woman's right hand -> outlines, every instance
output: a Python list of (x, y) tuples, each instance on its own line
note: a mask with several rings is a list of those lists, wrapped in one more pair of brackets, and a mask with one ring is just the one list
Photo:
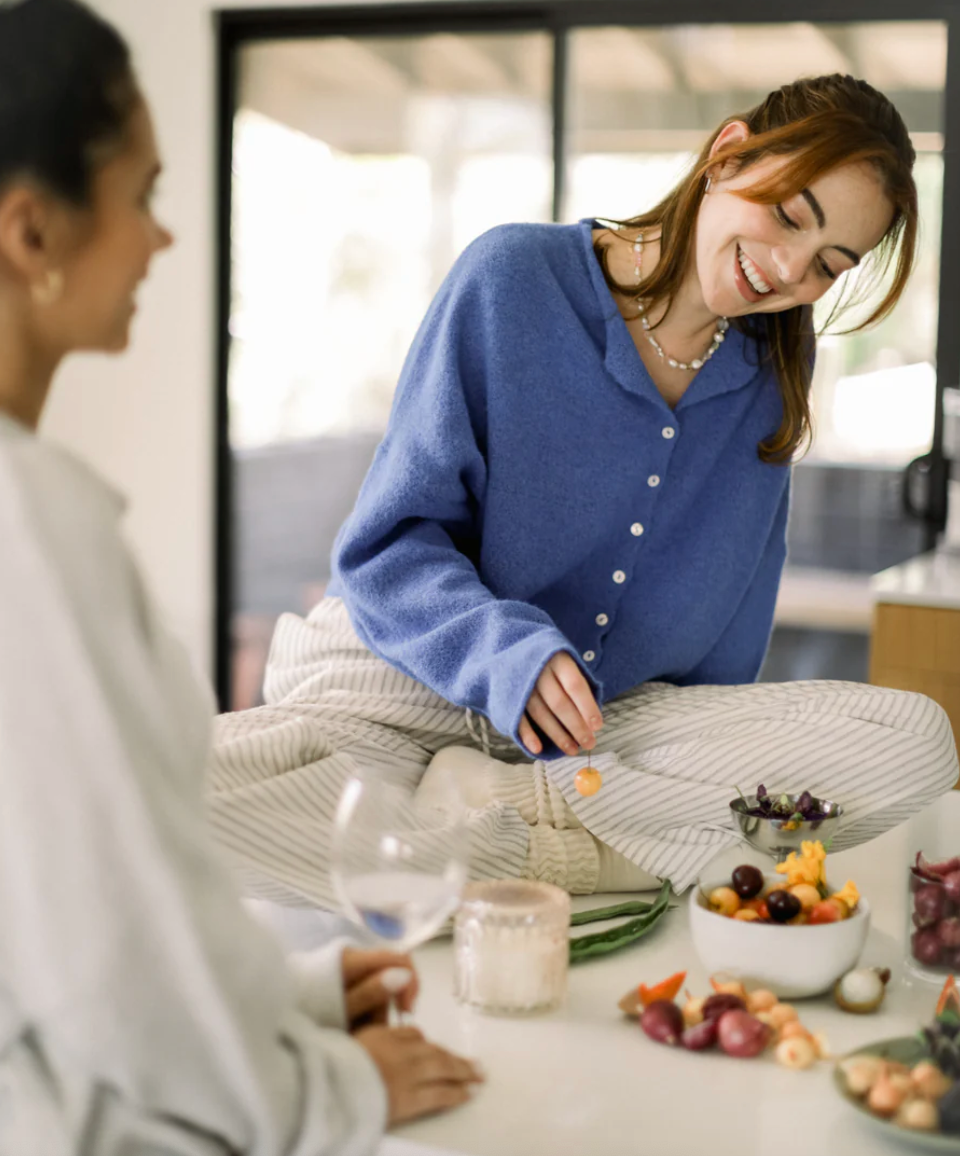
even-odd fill
[(534, 754), (541, 754), (542, 744), (533, 728), (533, 722), (566, 754), (575, 755), (581, 747), (590, 751), (595, 745), (595, 733), (603, 726), (603, 720), (589, 684), (577, 664), (569, 654), (561, 652), (552, 657), (544, 668), (528, 701), (519, 728), (519, 735), (525, 747)]
[(390, 1028), (378, 1025), (362, 1029), (353, 1036), (368, 1053), (379, 1071), (387, 1090), (389, 1106), (389, 1126), (459, 1106), (470, 1098), (472, 1086), (483, 1082), (483, 1077), (473, 1064), (427, 1041), (418, 1029), (411, 1027)]

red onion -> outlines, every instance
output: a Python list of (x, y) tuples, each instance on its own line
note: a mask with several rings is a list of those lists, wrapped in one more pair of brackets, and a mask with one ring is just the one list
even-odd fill
[(684, 1022), (681, 1010), (672, 1000), (655, 1000), (644, 1009), (640, 1017), (640, 1027), (652, 1040), (670, 1045), (677, 1045), (684, 1030)]
[(770, 1029), (758, 1019), (743, 1010), (732, 1010), (724, 1013), (718, 1021), (718, 1036), (721, 1049), (729, 1055), (742, 1058), (749, 1058), (757, 1055), (765, 1049), (769, 1038)]
[(716, 993), (707, 998), (702, 1007), (702, 1013), (705, 1019), (717, 1019), (726, 1012), (732, 1010), (746, 1010), (746, 1005), (743, 999), (733, 993)]
[(688, 1028), (683, 1032), (681, 1042), (685, 1048), (696, 1051), (706, 1049), (714, 1046), (718, 1039), (719, 1022), (717, 1018), (704, 1019), (701, 1023)]
[(944, 877), (960, 869), (960, 856), (938, 863), (930, 863), (924, 859), (922, 853), (918, 852), (916, 860), (916, 870), (925, 877), (933, 881), (942, 881)]
[(937, 926), (937, 934), (941, 944), (948, 948), (960, 948), (960, 918), (956, 917), (942, 919)]
[(941, 943), (936, 930), (930, 928), (914, 932), (911, 942), (912, 953), (919, 962), (929, 965), (933, 965), (939, 962), (942, 949)]
[(924, 922), (919, 926), (925, 926), (936, 922), (943, 917), (946, 898), (943, 886), (939, 884), (928, 883), (918, 889), (914, 894), (913, 901), (915, 912)]

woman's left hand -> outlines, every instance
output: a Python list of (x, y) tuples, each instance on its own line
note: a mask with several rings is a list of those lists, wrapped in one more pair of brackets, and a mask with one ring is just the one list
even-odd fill
[(419, 981), (410, 956), (384, 951), (370, 951), (347, 948), (342, 953), (342, 970), (348, 1027), (351, 1032), (372, 1024), (387, 1024), (390, 1004), (394, 999), (402, 1012), (412, 1011), (419, 989)]

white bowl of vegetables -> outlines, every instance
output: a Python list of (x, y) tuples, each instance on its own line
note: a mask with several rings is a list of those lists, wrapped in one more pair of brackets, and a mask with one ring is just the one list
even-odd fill
[[(830, 989), (837, 980), (857, 965), (870, 927), (870, 905), (862, 896), (845, 916), (823, 922), (810, 922), (808, 910), (786, 916), (780, 921), (759, 918), (752, 920), (739, 919), (718, 907), (717, 895), (732, 889), (730, 876), (725, 879), (705, 879), (692, 891), (689, 906), (690, 929), (696, 953), (709, 974), (724, 972), (750, 986), (768, 989), (783, 1000), (816, 996)], [(750, 868), (761, 881), (749, 902), (789, 905), (775, 893), (787, 891), (783, 875), (764, 875), (755, 866)]]

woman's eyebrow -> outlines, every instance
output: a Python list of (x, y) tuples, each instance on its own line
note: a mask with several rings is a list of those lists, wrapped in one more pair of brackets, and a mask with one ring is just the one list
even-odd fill
[[(807, 202), (821, 230), (826, 226), (826, 218), (821, 205), (809, 188), (801, 189), (801, 194)], [(859, 265), (861, 258), (856, 252), (844, 246), (837, 245), (830, 246), (850, 259), (854, 265)]]

